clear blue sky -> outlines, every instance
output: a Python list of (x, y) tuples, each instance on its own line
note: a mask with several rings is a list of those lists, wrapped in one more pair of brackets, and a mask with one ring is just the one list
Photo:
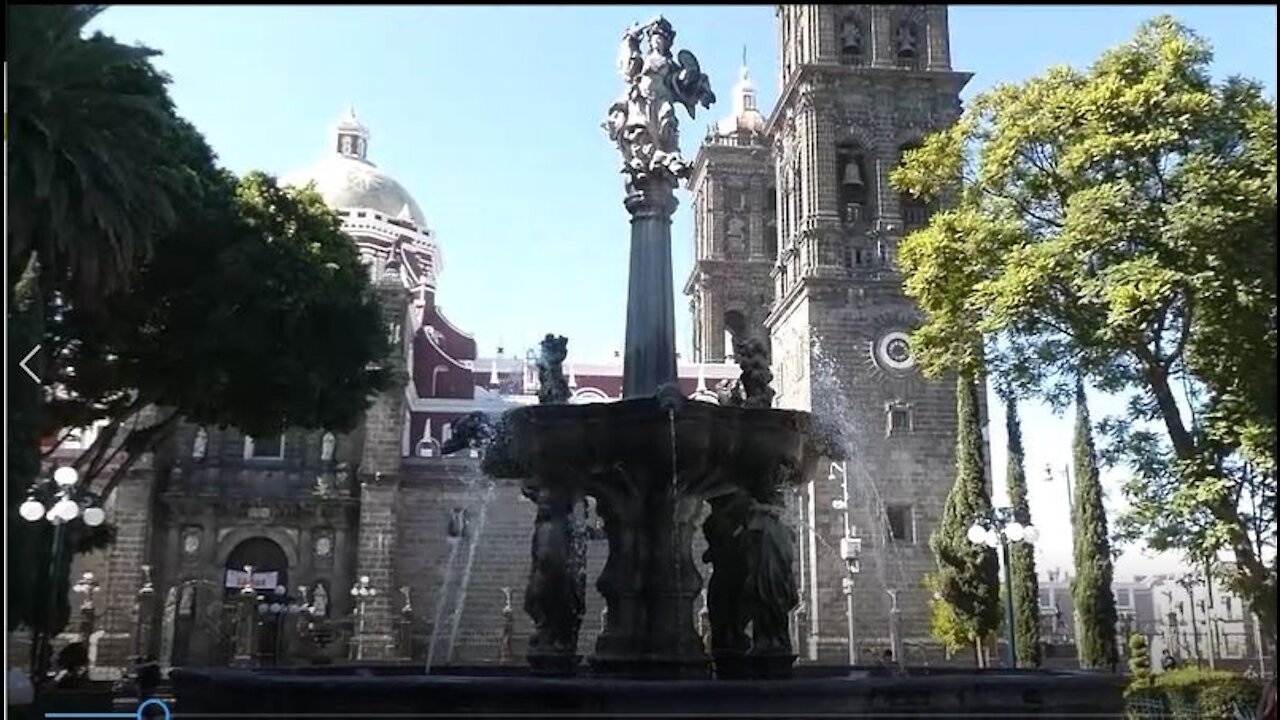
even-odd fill
[[(331, 126), (350, 102), (371, 131), (370, 158), (406, 186), (426, 213), (443, 249), (445, 268), (439, 283), (439, 302), (453, 322), (475, 334), (485, 355), (500, 342), (520, 353), (549, 330), (569, 336), (571, 357), (604, 359), (623, 343), (628, 227), (615, 151), (598, 126), (605, 110), (622, 88), (614, 66), (617, 40), (628, 25), (663, 12), (678, 30), (676, 46), (696, 52), (723, 101), (696, 120), (682, 119), (685, 155), (692, 156), (709, 120), (725, 114), (745, 45), (765, 109), (776, 99), (777, 29), (773, 6), (447, 7), (380, 6), (344, 7), (300, 6), (116, 6), (105, 12), (95, 26), (125, 41), (139, 41), (164, 52), (157, 63), (174, 77), (172, 91), (181, 113), (202, 130), (227, 167), (237, 172), (260, 169), (279, 174), (312, 164), (325, 149)], [(1216, 74), (1258, 77), (1275, 93), (1277, 17), (1275, 6), (954, 6), (950, 13), (954, 67), (975, 73), (966, 96), (1001, 82), (1023, 80), (1059, 63), (1085, 66), (1104, 50), (1129, 38), (1142, 20), (1164, 11), (1174, 15), (1213, 42)], [(1036, 480), (1047, 462), (1066, 464), (1069, 423), (1040, 408), (1027, 408), (1028, 466)], [(1031, 497), (1048, 537), (1063, 538), (1066, 527), (1059, 488), (1035, 483)], [(682, 286), (691, 263), (688, 199), (685, 194), (673, 227), (676, 288)], [(996, 408), (991, 435), (997, 479), (1003, 476), (1003, 419)], [(681, 351), (690, 352), (687, 301), (676, 299)], [(1046, 561), (1069, 567), (1069, 544), (1046, 542)], [(1100, 402), (1093, 415), (1100, 418), (1115, 404)]]

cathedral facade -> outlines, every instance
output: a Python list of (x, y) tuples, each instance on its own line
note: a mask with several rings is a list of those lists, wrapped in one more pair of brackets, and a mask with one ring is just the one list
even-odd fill
[[(72, 599), (72, 607), (90, 607), (91, 622), (74, 622), (60, 640), (86, 639), (98, 668), (123, 668), (134, 655), (154, 655), (163, 665), (258, 664), (387, 659), (435, 663), (521, 662), (531, 625), (521, 606), (528, 571), (534, 507), (515, 484), (483, 477), (475, 449), (443, 455), (456, 426), (474, 411), (495, 412), (538, 401), (534, 355), (479, 357), (476, 340), (446, 319), (435, 299), (444, 268), (442, 247), (413, 196), (370, 161), (370, 131), (350, 113), (337, 124), (320, 163), (284, 181), (316, 188), (335, 209), (370, 269), (408, 383), (376, 398), (359, 430), (347, 436), (293, 429), (274, 437), (249, 437), (235, 430), (186, 426), (166, 446), (134, 467), (107, 503), (118, 539), (109, 550), (76, 559), (72, 578), (91, 571), (98, 593)], [(732, 343), (754, 336), (770, 341), (778, 406), (824, 413), (844, 425), (851, 444), (846, 462), (826, 464), (791, 501), (802, 599), (792, 631), (801, 659), (844, 661), (851, 631), (863, 652), (895, 646), (909, 662), (928, 649), (928, 596), (920, 580), (934, 565), (927, 543), (953, 480), (955, 382), (925, 380), (912, 359), (907, 335), (918, 317), (893, 268), (893, 249), (903, 233), (926, 221), (931, 208), (892, 192), (887, 178), (904, 149), (959, 117), (959, 92), (969, 77), (950, 68), (946, 6), (779, 6), (780, 96), (772, 113), (762, 113), (745, 67), (732, 94), (732, 113), (710, 129), (698, 152), (691, 181), (695, 262), (685, 287), (694, 321), (694, 359), (678, 365), (682, 389), (693, 400), (715, 402), (713, 387), (738, 375)], [(605, 402), (621, 397), (622, 362), (580, 363), (571, 357), (565, 368), (574, 402)], [(590, 655), (604, 601), (590, 590), (579, 652)], [(607, 549), (597, 532), (587, 553), (590, 578), (598, 575)]]

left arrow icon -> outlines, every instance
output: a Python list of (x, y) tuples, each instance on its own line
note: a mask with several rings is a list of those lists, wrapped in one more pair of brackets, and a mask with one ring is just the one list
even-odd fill
[(19, 367), (24, 371), (37, 383), (41, 382), (40, 378), (29, 368), (27, 364), (39, 351), (41, 347), (40, 345), (36, 345), (19, 363)]

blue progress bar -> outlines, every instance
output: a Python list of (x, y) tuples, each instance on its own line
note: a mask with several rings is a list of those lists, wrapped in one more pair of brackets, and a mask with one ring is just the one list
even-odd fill
[(144, 710), (149, 707), (156, 707), (160, 708), (163, 720), (171, 720), (171, 713), (166, 703), (158, 699), (148, 699), (139, 705), (135, 713), (45, 713), (46, 720), (98, 720), (117, 719), (144, 720)]

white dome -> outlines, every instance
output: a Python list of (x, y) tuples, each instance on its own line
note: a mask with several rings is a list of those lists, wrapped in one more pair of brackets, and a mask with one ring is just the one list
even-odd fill
[(383, 213), (390, 218), (396, 218), (407, 207), (409, 218), (421, 229), (427, 228), (425, 216), (413, 198), (397, 181), (366, 161), (336, 153), (325, 158), (310, 169), (291, 174), (283, 179), (284, 184), (300, 187), (312, 182), (327, 204), (336, 209), (370, 209)]
[(721, 135), (729, 135), (741, 132), (756, 134), (763, 132), (767, 121), (757, 108), (756, 91), (745, 62), (740, 73), (740, 77), (732, 91), (732, 114), (718, 122), (718, 129)]
[(368, 161), (367, 152), (369, 133), (366, 127), (356, 119), (353, 111), (349, 110), (336, 126), (330, 152), (313, 167), (288, 174), (281, 179), (282, 184), (299, 187), (314, 183), (317, 191), (332, 208), (340, 210), (368, 209), (382, 213), (389, 218), (404, 218), (403, 213), (407, 211), (408, 217), (420, 230), (427, 230), (426, 218), (417, 203), (402, 185)]

